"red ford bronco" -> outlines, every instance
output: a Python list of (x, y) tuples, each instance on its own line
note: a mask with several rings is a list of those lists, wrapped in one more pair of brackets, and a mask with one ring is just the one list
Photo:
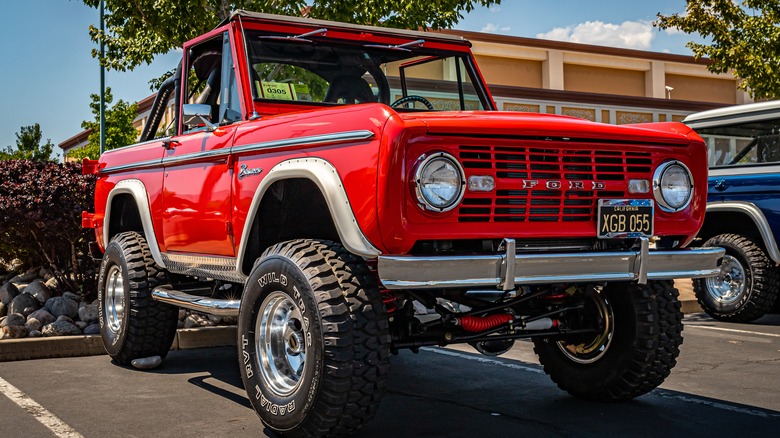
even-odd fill
[[(400, 349), (467, 343), (485, 355), (502, 355), (519, 339), (531, 338), (544, 370), (565, 392), (595, 400), (627, 400), (657, 388), (675, 364), (682, 338), (682, 314), (672, 279), (717, 275), (721, 248), (685, 249), (703, 223), (707, 191), (707, 156), (703, 140), (685, 125), (674, 123), (617, 126), (552, 115), (498, 112), (465, 39), (453, 36), (268, 15), (238, 11), (216, 29), (185, 44), (180, 68), (161, 86), (139, 144), (107, 152), (84, 169), (98, 175), (94, 214), (84, 214), (85, 226), (94, 228), (103, 257), (99, 276), (100, 324), (106, 348), (116, 363), (167, 353), (175, 335), (178, 307), (238, 318), (238, 359), (247, 394), (261, 420), (274, 431), (295, 436), (341, 435), (355, 430), (375, 414), (386, 387), (390, 355)], [(160, 127), (169, 100), (174, 99), (172, 124)]]

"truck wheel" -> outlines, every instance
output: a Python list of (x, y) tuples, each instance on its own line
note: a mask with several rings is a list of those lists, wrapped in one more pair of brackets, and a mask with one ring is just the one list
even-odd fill
[(621, 283), (609, 284), (601, 292), (594, 292), (583, 309), (583, 321), (601, 327), (597, 334), (574, 335), (564, 340), (547, 338), (534, 340), (534, 349), (545, 371), (560, 388), (575, 396), (600, 401), (619, 401), (631, 399), (651, 391), (663, 382), (675, 365), (682, 339), (682, 315), (677, 291), (671, 281), (654, 281), (644, 285), (632, 283)]
[(278, 433), (293, 436), (324, 436), (348, 434), (372, 418), (384, 393), (389, 366), (389, 328), (376, 282), (364, 262), (333, 242), (310, 240), (296, 240), (278, 244), (268, 249), (256, 263), (247, 281), (242, 299), (238, 324), (239, 361), (243, 382), (252, 405), (263, 423)]
[(107, 246), (103, 257), (98, 280), (99, 314), (99, 323), (105, 348), (114, 361), (121, 365), (128, 365), (133, 359), (154, 356), (165, 357), (171, 346), (176, 332), (178, 311), (176, 307), (155, 301), (151, 295), (152, 289), (165, 280), (166, 272), (153, 261), (146, 239), (136, 232), (124, 232), (115, 236)]
[(721, 264), (721, 272), (715, 277), (693, 280), (694, 290), (699, 303), (706, 313), (718, 320), (732, 322), (748, 322), (759, 318), (771, 310), (778, 296), (778, 272), (762, 248), (749, 238), (733, 234), (721, 234), (708, 240), (704, 245), (724, 247), (726, 253)]

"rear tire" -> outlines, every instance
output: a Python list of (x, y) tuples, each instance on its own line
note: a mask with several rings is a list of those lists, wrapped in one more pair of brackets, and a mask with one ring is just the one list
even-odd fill
[(238, 325), (239, 360), (242, 379), (251, 403), (263, 423), (276, 432), (288, 436), (314, 437), (350, 434), (374, 416), (384, 393), (389, 370), (390, 342), (388, 323), (376, 282), (363, 261), (333, 242), (310, 240), (296, 240), (275, 245), (267, 250), (255, 265), (247, 281), (242, 299)]
[(778, 297), (779, 278), (777, 269), (761, 247), (749, 238), (734, 234), (721, 234), (708, 240), (704, 245), (723, 247), (726, 251), (718, 276), (704, 279), (695, 279), (693, 285), (697, 300), (706, 313), (718, 320), (730, 322), (750, 322), (771, 311)]
[(644, 285), (629, 283), (616, 283), (607, 285), (601, 292), (594, 292), (591, 303), (584, 308), (590, 309), (591, 315), (604, 320), (601, 331), (595, 335), (576, 335), (564, 340), (548, 338), (534, 340), (534, 348), (545, 371), (560, 388), (575, 396), (598, 401), (619, 401), (628, 400), (649, 392), (661, 384), (675, 365), (682, 339), (682, 315), (678, 298), (679, 294), (671, 281), (654, 281)]
[(166, 272), (153, 261), (146, 239), (137, 232), (124, 232), (115, 236), (107, 246), (102, 261), (98, 279), (99, 323), (104, 344), (107, 352), (115, 362), (121, 365), (128, 365), (134, 359), (156, 356), (165, 357), (171, 346), (176, 333), (178, 314), (178, 308), (154, 300), (151, 295), (152, 289), (166, 281)]

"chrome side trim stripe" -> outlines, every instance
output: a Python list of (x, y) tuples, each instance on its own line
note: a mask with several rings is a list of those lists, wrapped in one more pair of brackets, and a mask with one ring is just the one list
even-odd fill
[(292, 146), (303, 145), (318, 145), (350, 141), (367, 140), (374, 137), (374, 133), (367, 130), (357, 130), (355, 131), (350, 131), (327, 134), (301, 137), (249, 144), (232, 148), (232, 152), (237, 154), (246, 152)]
[(375, 134), (367, 130), (356, 130), (326, 134), (300, 137), (263, 142), (229, 148), (225, 148), (176, 156), (172, 157), (125, 164), (101, 169), (99, 174), (111, 174), (131, 170), (138, 170), (154, 168), (175, 164), (183, 164), (189, 162), (193, 162), (209, 158), (218, 158), (234, 154), (285, 147), (304, 145), (320, 145), (343, 142), (373, 139)]
[(243, 284), (247, 278), (236, 270), (236, 258), (232, 257), (220, 257), (192, 254), (185, 254), (163, 253), (162, 258), (168, 270), (171, 272), (183, 275), (198, 277), (206, 277), (230, 282)]
[(766, 248), (769, 255), (776, 264), (780, 265), (780, 251), (771, 228), (761, 209), (752, 203), (739, 201), (726, 201), (724, 202), (716, 202), (708, 203), (706, 209), (707, 214), (718, 212), (733, 212), (745, 214), (753, 221), (760, 233)]
[(111, 167), (104, 168), (99, 171), (100, 174), (110, 174), (117, 173), (130, 170), (141, 170), (154, 168), (161, 167), (162, 163), (162, 159), (156, 159), (152, 160), (148, 160), (139, 162), (130, 163)]

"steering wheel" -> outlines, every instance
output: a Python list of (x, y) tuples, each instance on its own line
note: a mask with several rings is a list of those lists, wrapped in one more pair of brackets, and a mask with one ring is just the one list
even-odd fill
[(415, 101), (419, 102), (423, 104), (430, 110), (434, 110), (433, 105), (425, 98), (421, 96), (417, 95), (408, 95), (410, 96), (403, 97), (393, 102), (390, 106), (394, 108), (409, 102)]

